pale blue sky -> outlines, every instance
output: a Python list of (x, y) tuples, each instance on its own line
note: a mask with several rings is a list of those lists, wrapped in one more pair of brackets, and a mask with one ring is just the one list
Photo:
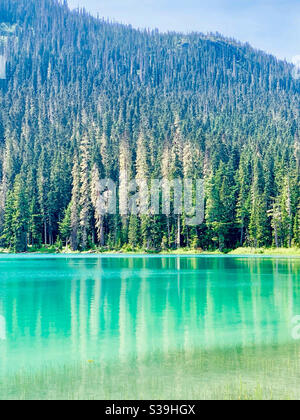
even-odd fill
[(163, 31), (173, 30), (187, 32), (191, 31), (210, 32), (219, 32), (227, 36), (231, 36), (241, 41), (248, 42), (257, 48), (262, 49), (275, 55), (280, 58), (292, 59), (292, 57), (300, 54), (300, 0), (68, 0), (69, 5), (72, 9), (82, 5), (91, 13), (123, 23), (129, 23), (136, 27), (158, 28)]

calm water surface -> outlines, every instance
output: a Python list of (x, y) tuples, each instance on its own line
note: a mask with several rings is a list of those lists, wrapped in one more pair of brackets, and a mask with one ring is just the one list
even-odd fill
[(208, 351), (269, 345), (274, 346), (292, 343), (292, 318), (300, 313), (300, 259), (224, 257), (173, 257), (103, 256), (99, 257), (49, 256), (1, 256), (0, 261), (0, 321), (0, 377), (25, 369), (37, 370), (45, 364), (65, 364), (93, 360), (99, 362), (124, 362), (133, 358), (141, 360), (158, 352), (162, 354), (203, 350)]

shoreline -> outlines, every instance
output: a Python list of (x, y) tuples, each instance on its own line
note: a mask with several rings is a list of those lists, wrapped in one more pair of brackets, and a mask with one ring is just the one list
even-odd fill
[(4, 249), (0, 249), (0, 256), (24, 256), (45, 255), (62, 256), (66, 255), (71, 256), (117, 256), (142, 256), (146, 257), (173, 256), (182, 256), (199, 257), (201, 256), (214, 257), (289, 257), (300, 258), (300, 248), (239, 248), (227, 252), (213, 251), (206, 251), (190, 249), (185, 249), (183, 248), (175, 250), (156, 252), (148, 252), (144, 250), (129, 251), (125, 250), (121, 250), (117, 251), (113, 250), (102, 251), (97, 249), (85, 251), (72, 251), (69, 249), (58, 250), (53, 247), (45, 247), (40, 249), (23, 253), (17, 253)]

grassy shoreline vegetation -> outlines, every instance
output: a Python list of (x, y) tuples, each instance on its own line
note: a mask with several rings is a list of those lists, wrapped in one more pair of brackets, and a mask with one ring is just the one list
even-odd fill
[[(118, 250), (114, 249), (110, 250), (103, 248), (95, 248), (85, 251), (74, 251), (68, 247), (58, 248), (54, 245), (52, 246), (46, 246), (39, 248), (28, 247), (27, 252), (16, 254), (19, 255), (50, 254), (64, 255), (62, 254), (86, 255), (90, 254), (101, 255), (101, 254), (108, 255), (124, 255), (158, 255), (162, 256), (175, 255), (181, 256), (190, 255), (203, 255), (203, 256), (207, 255), (222, 256), (226, 255), (233, 256), (269, 256), (278, 257), (283, 256), (300, 257), (300, 248), (262, 248), (240, 247), (233, 250), (227, 250), (226, 252), (222, 252), (219, 250), (208, 250), (184, 248), (169, 250), (151, 251), (143, 249), (127, 247)], [(0, 255), (11, 254), (16, 255), (14, 251), (0, 247)]]

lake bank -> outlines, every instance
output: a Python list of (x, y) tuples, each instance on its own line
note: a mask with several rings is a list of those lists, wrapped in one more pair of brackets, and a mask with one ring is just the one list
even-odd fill
[[(218, 250), (212, 251), (208, 251), (196, 249), (191, 249), (183, 248), (171, 250), (167, 250), (156, 252), (145, 251), (144, 249), (128, 250), (111, 250), (95, 249), (84, 251), (73, 251), (69, 248), (58, 249), (54, 246), (44, 247), (33, 250), (29, 249), (27, 253), (22, 253), (26, 255), (45, 254), (58, 254), (87, 255), (91, 254), (100, 255), (143, 255), (148, 256), (152, 255), (169, 256), (167, 255), (192, 256), (196, 255), (203, 256), (223, 256), (227, 255), (238, 256), (267, 256), (280, 257), (284, 256), (293, 257), (300, 257), (300, 248), (258, 248), (242, 247), (226, 252), (222, 252)], [(0, 249), (0, 255), (16, 255), (15, 253), (7, 249)]]

